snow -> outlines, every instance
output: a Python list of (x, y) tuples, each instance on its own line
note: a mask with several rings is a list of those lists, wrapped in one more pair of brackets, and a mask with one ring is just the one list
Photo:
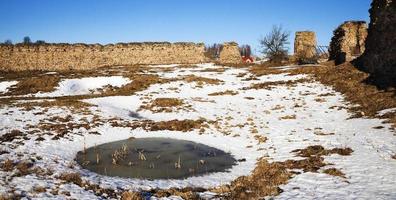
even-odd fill
[[(256, 83), (295, 80), (310, 78), (306, 75), (288, 75), (286, 66), (283, 74), (261, 76), (257, 80), (243, 81), (250, 73), (245, 69), (228, 68), (223, 72), (200, 72), (199, 69), (218, 67), (213, 64), (202, 64), (195, 68), (184, 68), (166, 72), (157, 72), (162, 77), (171, 78), (192, 75), (223, 80), (219, 85), (206, 85), (197, 88), (197, 83), (188, 83), (180, 81), (152, 85), (147, 89), (130, 96), (115, 96), (87, 99), (82, 101), (92, 104), (91, 112), (103, 119), (109, 119), (115, 117), (125, 120), (137, 120), (141, 118), (156, 121), (166, 121), (174, 119), (196, 119), (201, 118), (218, 121), (218, 126), (210, 125), (203, 135), (197, 130), (185, 132), (163, 130), (150, 132), (140, 129), (113, 127), (109, 122), (95, 128), (101, 135), (87, 134), (87, 130), (83, 128), (73, 130), (73, 134), (66, 138), (37, 143), (34, 136), (23, 145), (17, 147), (7, 156), (14, 157), (19, 153), (28, 158), (38, 154), (42, 159), (36, 165), (54, 170), (54, 176), (45, 178), (41, 177), (27, 176), (12, 179), (5, 188), (0, 188), (0, 194), (12, 186), (19, 192), (28, 192), (36, 185), (46, 185), (50, 187), (60, 182), (52, 177), (64, 172), (80, 172), (85, 179), (105, 187), (129, 190), (180, 187), (201, 187), (208, 188), (229, 183), (240, 176), (251, 174), (258, 158), (265, 157), (271, 162), (298, 158), (291, 151), (311, 145), (321, 145), (326, 148), (349, 147), (355, 151), (349, 156), (330, 155), (324, 157), (326, 162), (334, 164), (324, 167), (320, 171), (333, 166), (346, 174), (346, 178), (336, 177), (321, 173), (303, 173), (296, 175), (286, 184), (281, 186), (283, 193), (273, 199), (396, 199), (396, 161), (390, 157), (396, 154), (396, 138), (390, 124), (386, 124), (383, 119), (356, 118), (350, 119), (351, 115), (345, 108), (349, 105), (341, 94), (328, 87), (314, 81), (299, 83), (295, 86), (277, 85), (270, 89), (250, 90), (241, 89)], [(240, 162), (228, 172), (214, 173), (197, 177), (192, 177), (182, 180), (145, 180), (103, 176), (86, 170), (77, 165), (72, 170), (70, 166), (77, 152), (84, 148), (129, 138), (130, 137), (165, 137), (188, 140), (209, 145), (230, 153), (237, 159), (245, 158), (247, 162)], [(0, 117), (0, 136), (12, 129), (24, 129), (26, 124), (35, 124), (51, 116), (65, 116), (73, 113), (65, 108), (50, 108), (44, 115), (35, 115), (39, 110), (26, 111), (8, 106), (0, 108), (0, 114), (9, 113), (6, 117)], [(107, 84), (121, 86), (129, 81), (124, 78), (95, 77), (82, 79), (67, 79), (52, 95), (65, 95), (84, 94), (91, 89), (100, 88)], [(138, 110), (145, 101), (163, 97), (181, 98), (193, 110), (179, 110), (169, 113), (154, 113), (148, 110)], [(62, 189), (70, 191), (73, 199), (98, 199), (92, 192), (86, 191), (72, 184), (61, 184)], [(236, 96), (208, 96), (208, 94), (226, 90), (238, 91)], [(252, 133), (252, 129), (257, 129), (258, 134), (268, 138), (267, 142), (259, 144)], [(91, 119), (93, 115), (73, 114), (73, 120), (77, 121), (84, 117)], [(209, 192), (200, 193), (202, 198), (211, 198), (216, 194)], [(322, 132), (335, 134), (315, 135), (314, 128), (320, 128)], [(7, 173), (0, 171), (0, 183), (3, 184)], [(38, 198), (55, 198), (48, 193), (39, 194)], [(296, 119), (280, 119), (288, 115), (296, 115)], [(241, 73), (249, 73), (244, 77), (236, 77)], [(5, 159), (5, 155), (0, 155), (0, 160)], [(384, 129), (373, 129), (381, 125)], [(168, 199), (179, 199), (179, 197), (168, 197)], [(28, 193), (28, 196), (37, 195)], [(255, 98), (250, 100), (245, 97)], [(331, 109), (335, 107), (342, 109)]]
[(116, 87), (120, 87), (126, 84), (131, 82), (129, 79), (121, 76), (111, 76), (107, 77), (104, 76), (100, 77), (91, 77), (81, 78), (69, 79), (65, 79), (59, 82), (59, 86), (57, 86), (55, 91), (47, 93), (40, 93), (40, 92), (35, 95), (37, 97), (49, 97), (64, 96), (79, 95), (88, 94), (93, 92), (97, 89), (99, 89), (109, 85)]
[(17, 84), (19, 82), (17, 81), (4, 81), (0, 82), (0, 93), (6, 93), (10, 87)]

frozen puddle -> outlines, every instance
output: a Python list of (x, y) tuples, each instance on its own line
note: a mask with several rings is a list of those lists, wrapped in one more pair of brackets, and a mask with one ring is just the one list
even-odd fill
[(131, 82), (131, 80), (122, 76), (111, 76), (107, 77), (103, 76), (101, 77), (91, 77), (75, 79), (65, 79), (61, 81), (55, 91), (47, 93), (38, 93), (34, 95), (37, 97), (47, 97), (66, 96), (81, 95), (93, 93), (97, 90), (106, 86), (120, 87), (126, 84)]
[(167, 138), (130, 138), (128, 139), (104, 144), (90, 148), (85, 151), (78, 152), (76, 160), (84, 168), (102, 175), (123, 177), (130, 178), (153, 179), (182, 179), (193, 176), (197, 176), (217, 172), (227, 172), (232, 166), (236, 164), (236, 161), (230, 154), (218, 149), (202, 144), (184, 140), (179, 140)]

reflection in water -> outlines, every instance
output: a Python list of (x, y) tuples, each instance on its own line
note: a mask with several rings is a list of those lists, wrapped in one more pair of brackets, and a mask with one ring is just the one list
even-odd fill
[(192, 176), (196, 176), (214, 172), (225, 172), (236, 164), (236, 160), (228, 153), (206, 145), (189, 141), (166, 138), (140, 138), (138, 139), (133, 138), (125, 140), (119, 141), (104, 144), (94, 147), (88, 149), (83, 152), (78, 152), (76, 160), (84, 168), (103, 175), (124, 177), (131, 178), (154, 179), (182, 179)]

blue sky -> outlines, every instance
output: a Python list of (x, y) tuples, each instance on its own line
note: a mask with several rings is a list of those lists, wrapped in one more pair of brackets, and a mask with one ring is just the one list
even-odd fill
[(0, 0), (0, 42), (10, 38), (13, 42), (20, 42), (24, 36), (30, 36), (32, 40), (44, 40), (48, 42), (89, 43), (108, 43), (142, 41), (168, 41), (172, 42), (181, 41), (204, 42), (208, 44), (226, 41), (235, 41), (241, 44), (250, 44), (253, 49), (258, 49), (258, 39), (269, 31), (273, 25), (280, 24), (291, 33), (290, 42), (294, 41), (294, 32), (301, 30), (311, 30), (317, 33), (318, 43), (322, 45), (328, 45), (334, 29), (345, 20), (369, 20), (368, 10), (370, 6), (371, 0)]

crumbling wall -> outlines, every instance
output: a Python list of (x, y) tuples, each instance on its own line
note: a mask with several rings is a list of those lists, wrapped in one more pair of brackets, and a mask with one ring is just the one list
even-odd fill
[(237, 64), (242, 62), (242, 58), (239, 49), (238, 44), (234, 42), (229, 42), (231, 43), (224, 43), (223, 47), (220, 53), (220, 55), (219, 62), (223, 64)]
[(315, 32), (309, 31), (298, 31), (300, 32), (296, 32), (295, 36), (294, 49), (294, 56), (298, 59), (311, 59), (315, 57), (316, 55), (316, 47), (317, 45), (316, 36)]
[(390, 81), (396, 84), (396, 0), (373, 0), (370, 11), (370, 21), (366, 43), (366, 50), (362, 56), (357, 61), (357, 63), (361, 68), (366, 70), (373, 75), (385, 81)]
[(336, 64), (340, 64), (354, 59), (361, 55), (365, 50), (365, 42), (367, 35), (367, 26), (366, 22), (362, 21), (346, 21), (337, 28), (334, 32), (334, 34), (331, 40), (329, 51), (329, 60), (334, 60)]
[(190, 64), (206, 62), (207, 60), (204, 54), (204, 44), (186, 43), (165, 43), (124, 43), (104, 45), (94, 44), (90, 45), (84, 44), (47, 44), (35, 45), (37, 44), (24, 45), (20, 44), (16, 45), (0, 45), (0, 70), (12, 71), (31, 70), (81, 70), (92, 69), (105, 66), (144, 64)]

